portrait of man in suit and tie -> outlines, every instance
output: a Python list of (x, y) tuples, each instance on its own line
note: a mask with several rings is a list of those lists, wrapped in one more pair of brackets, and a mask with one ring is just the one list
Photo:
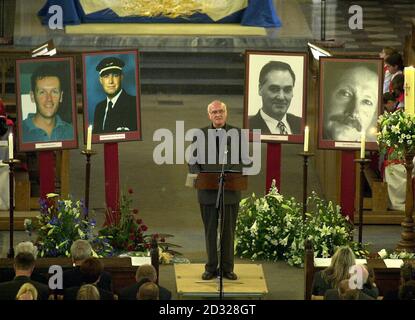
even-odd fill
[(250, 129), (261, 129), (261, 136), (266, 135), (301, 135), (303, 126), (303, 111), (304, 103), (303, 94), (305, 74), (304, 70), (305, 60), (302, 55), (298, 56), (287, 56), (264, 54), (251, 52), (247, 54), (247, 71), (249, 76), (247, 78), (247, 89), (248, 89), (246, 109), (246, 126)]
[(86, 76), (86, 84), (84, 94), (85, 99), (87, 102), (87, 112), (86, 127), (93, 125), (92, 133), (95, 135), (124, 134), (125, 140), (132, 140), (140, 137), (139, 107), (138, 72), (136, 50), (131, 52), (97, 53), (89, 53), (84, 55), (84, 69)]

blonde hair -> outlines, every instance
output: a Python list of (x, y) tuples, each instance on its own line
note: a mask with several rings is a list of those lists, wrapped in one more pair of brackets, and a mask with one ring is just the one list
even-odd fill
[(153, 282), (156, 282), (157, 280), (157, 274), (156, 270), (153, 265), (147, 264), (143, 264), (137, 269), (136, 274), (136, 281), (138, 282), (144, 279), (147, 279)]
[(159, 289), (157, 285), (155, 283), (151, 282), (147, 282), (143, 284), (142, 284), (139, 289), (136, 296), (137, 300), (159, 300)]
[(331, 260), (331, 264), (329, 267), (322, 271), (322, 278), (328, 282), (334, 288), (338, 288), (341, 281), (350, 277), (349, 271), (351, 266), (355, 265), (355, 256), (352, 250), (347, 246), (342, 246), (337, 249)]
[(34, 285), (28, 282), (29, 283), (24, 283), (20, 288), (17, 294), (16, 295), (16, 300), (37, 300), (38, 296), (38, 294), (37, 290), (34, 286)]
[(77, 293), (76, 299), (79, 300), (100, 300), (100, 294), (98, 290), (94, 285), (90, 284), (86, 284), (81, 286)]

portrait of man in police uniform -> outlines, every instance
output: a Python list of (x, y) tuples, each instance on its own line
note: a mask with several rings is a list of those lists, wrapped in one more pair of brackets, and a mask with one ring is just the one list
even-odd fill
[(138, 88), (137, 51), (129, 51), (127, 52), (114, 52), (113, 54), (106, 52), (99, 52), (87, 54), (83, 57), (84, 61), (84, 71), (86, 83), (84, 87), (84, 96), (87, 103), (87, 113), (86, 126), (93, 125), (92, 131), (94, 135), (105, 135), (123, 133), (127, 141), (134, 133), (134, 138), (140, 138), (136, 136), (140, 126), (139, 121), (139, 100), (137, 96), (139, 92)]

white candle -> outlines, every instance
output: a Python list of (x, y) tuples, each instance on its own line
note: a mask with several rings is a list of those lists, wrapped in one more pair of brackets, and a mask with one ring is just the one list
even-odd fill
[(361, 137), (361, 145), (360, 154), (360, 158), (363, 159), (365, 158), (365, 132), (362, 132)]
[(415, 112), (415, 68), (412, 66), (408, 67), (405, 67), (404, 70), (404, 81), (405, 79), (404, 90), (405, 93), (404, 98), (405, 112), (409, 114), (414, 114)]
[(307, 126), (305, 127), (304, 140), (304, 152), (308, 152), (309, 148), (309, 127)]
[(85, 148), (89, 151), (91, 150), (92, 136), (92, 125), (89, 125), (87, 132), (87, 148)]
[(10, 133), (8, 137), (9, 156), (9, 158), (10, 160), (14, 158), (13, 147), (14, 147), (13, 138), (13, 133)]

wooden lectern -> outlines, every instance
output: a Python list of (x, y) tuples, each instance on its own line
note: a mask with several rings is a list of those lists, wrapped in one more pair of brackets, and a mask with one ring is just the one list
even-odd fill
[[(218, 190), (219, 183), (220, 173), (216, 172), (200, 172), (197, 176), (195, 183), (195, 188), (203, 190)], [(247, 177), (238, 172), (225, 172), (225, 185), (224, 183), (225, 190), (232, 191), (238, 191), (247, 189), (247, 181), (248, 181)]]

